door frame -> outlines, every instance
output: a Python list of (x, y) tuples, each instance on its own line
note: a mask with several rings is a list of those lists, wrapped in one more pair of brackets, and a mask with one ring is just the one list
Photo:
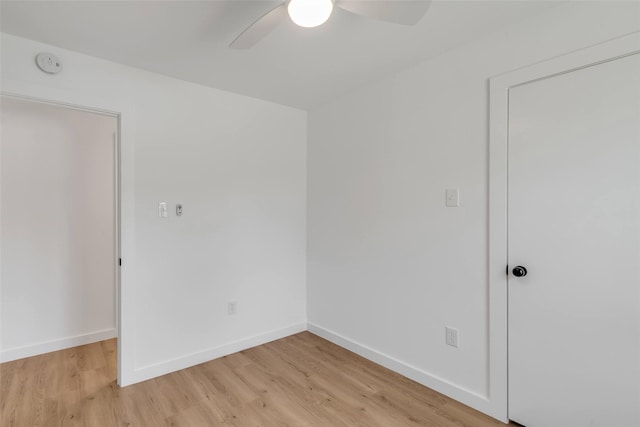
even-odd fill
[(488, 267), (489, 293), (489, 397), (491, 404), (491, 415), (505, 422), (509, 420), (508, 405), (508, 273), (506, 269), (508, 264), (508, 150), (509, 110), (509, 89), (515, 87), (567, 73), (624, 57), (640, 53), (640, 31), (629, 34), (542, 62), (491, 78), (489, 82), (490, 115), (489, 126), (489, 263)]
[[(134, 110), (126, 103), (116, 100), (102, 99), (89, 95), (6, 79), (2, 81), (0, 95), (8, 97), (58, 106), (116, 117), (119, 122), (115, 140), (115, 181), (115, 206), (116, 212), (115, 219), (116, 287), (117, 375), (117, 385), (124, 386), (135, 383), (135, 297), (136, 293), (135, 266), (135, 204), (134, 192), (135, 116)], [(122, 259), (122, 265), (118, 265), (118, 259)]]

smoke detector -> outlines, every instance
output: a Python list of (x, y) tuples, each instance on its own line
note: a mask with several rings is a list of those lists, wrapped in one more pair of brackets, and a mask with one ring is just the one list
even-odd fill
[(50, 53), (41, 53), (36, 56), (36, 63), (41, 70), (46, 73), (51, 74), (56, 74), (63, 70), (62, 64), (60, 60), (54, 55)]

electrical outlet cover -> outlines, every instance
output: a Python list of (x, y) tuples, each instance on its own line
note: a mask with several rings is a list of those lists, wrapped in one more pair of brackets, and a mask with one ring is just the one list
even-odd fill
[(237, 302), (235, 301), (233, 301), (228, 303), (228, 315), (235, 315), (237, 311)]
[(450, 327), (446, 327), (446, 344), (453, 347), (458, 347), (458, 330)]

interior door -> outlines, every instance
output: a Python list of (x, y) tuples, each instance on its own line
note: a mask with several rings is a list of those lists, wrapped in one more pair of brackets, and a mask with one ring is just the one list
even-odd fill
[(527, 427), (635, 427), (640, 426), (640, 55), (636, 54), (511, 88), (509, 92), (508, 252), (509, 276), (509, 417)]

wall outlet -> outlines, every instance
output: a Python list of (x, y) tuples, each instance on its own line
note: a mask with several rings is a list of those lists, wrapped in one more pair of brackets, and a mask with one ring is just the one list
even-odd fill
[(458, 341), (458, 330), (450, 327), (446, 327), (445, 329), (446, 337), (446, 344), (450, 346), (458, 348), (457, 347), (459, 346)]
[(233, 301), (228, 303), (228, 315), (235, 315), (237, 311), (237, 302)]

